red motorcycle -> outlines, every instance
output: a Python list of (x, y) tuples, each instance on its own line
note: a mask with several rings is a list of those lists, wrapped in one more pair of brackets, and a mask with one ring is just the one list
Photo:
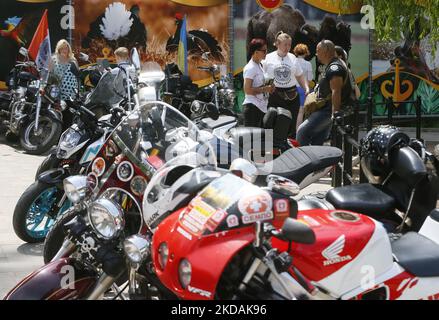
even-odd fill
[[(143, 214), (154, 233), (152, 239), (144, 239), (143, 244), (132, 250), (151, 256), (157, 278), (180, 299), (399, 299), (435, 299), (439, 297), (439, 245), (418, 233), (410, 232), (391, 240), (382, 224), (367, 216), (348, 211), (315, 209), (297, 212), (297, 203), (290, 197), (297, 193), (297, 186), (292, 182), (276, 176), (268, 177), (268, 188), (259, 188), (247, 181), (229, 173), (209, 181), (200, 177), (199, 169), (184, 174), (181, 179), (187, 182), (174, 181), (170, 192), (166, 192), (166, 182), (177, 168), (160, 170), (158, 179), (153, 178), (145, 192), (143, 204)], [(179, 198), (187, 190), (191, 190), (200, 183), (206, 185), (186, 206), (170, 214), (164, 214), (165, 210), (153, 208), (158, 204)], [(231, 167), (232, 171), (249, 179), (248, 171)], [(141, 243), (142, 236), (136, 235), (126, 240), (131, 243)], [(154, 197), (156, 193), (167, 195), (163, 201)]]

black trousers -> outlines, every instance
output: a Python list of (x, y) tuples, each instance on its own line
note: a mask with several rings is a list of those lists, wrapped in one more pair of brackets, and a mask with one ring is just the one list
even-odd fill
[(243, 105), (244, 125), (246, 127), (262, 127), (263, 121), (263, 120), (265, 113), (259, 109), (256, 105), (250, 103), (248, 104)]
[[(295, 87), (286, 89), (282, 88), (276, 88), (275, 92), (271, 94), (269, 98), (268, 107), (278, 108), (281, 107), (291, 112), (292, 118), (288, 128), (283, 128), (284, 132), (288, 134), (285, 138), (285, 141), (288, 136), (295, 138), (296, 136), (296, 129), (297, 117), (299, 112), (300, 106), (300, 98)], [(291, 91), (296, 92), (296, 96), (293, 100), (286, 99), (286, 91)], [(291, 96), (291, 93), (288, 95)]]

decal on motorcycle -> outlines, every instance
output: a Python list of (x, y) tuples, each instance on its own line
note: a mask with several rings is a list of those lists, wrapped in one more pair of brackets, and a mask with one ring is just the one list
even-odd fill
[(285, 219), (289, 216), (290, 210), (290, 204), (288, 200), (286, 199), (277, 199), (275, 200), (274, 201), (274, 214), (277, 220), (278, 219)]
[(113, 157), (117, 154), (118, 150), (117, 146), (116, 145), (113, 140), (109, 140), (106, 145), (105, 148), (104, 157), (106, 157), (108, 159)]
[(192, 293), (197, 294), (204, 297), (209, 298), (212, 296), (212, 293), (195, 287), (191, 287), (189, 284), (188, 288), (188, 291)]
[(147, 185), (147, 182), (145, 178), (139, 175), (133, 178), (130, 184), (130, 187), (132, 191), (135, 195), (139, 196), (143, 195)]
[(97, 141), (89, 146), (86, 150), (79, 163), (82, 164), (86, 163), (92, 160), (98, 153), (101, 148), (102, 144), (101, 141)]
[(351, 260), (353, 258), (349, 255), (344, 256), (340, 256), (340, 255), (344, 249), (345, 245), (345, 235), (343, 234), (325, 249), (322, 252), (322, 256), (327, 259), (323, 263), (324, 266), (326, 266), (346, 261)]
[[(192, 232), (196, 234), (201, 234), (205, 228), (209, 228), (209, 231), (213, 227), (212, 225), (208, 226), (208, 222), (211, 217), (216, 213), (215, 209), (206, 203), (199, 197), (197, 197), (191, 202), (190, 209), (182, 218), (182, 224), (186, 227)], [(218, 224), (216, 224), (215, 229)]]
[(117, 172), (117, 176), (121, 181), (125, 182), (130, 181), (134, 174), (134, 169), (132, 164), (128, 161), (123, 161), (118, 165)]
[(98, 185), (98, 178), (95, 173), (91, 172), (87, 175), (87, 180), (89, 184), (91, 190), (94, 191), (95, 189)]
[(95, 159), (92, 164), (92, 172), (98, 177), (100, 177), (105, 171), (106, 166), (105, 161), (102, 157), (99, 157)]
[(224, 219), (226, 217), (226, 213), (224, 210), (220, 209), (207, 221), (206, 226), (209, 231), (214, 232), (215, 230), (218, 226)]
[(226, 220), (227, 224), (228, 227), (230, 228), (235, 227), (239, 225), (239, 220), (237, 216), (235, 215), (229, 215)]
[(242, 221), (244, 224), (248, 224), (253, 223), (257, 221), (262, 221), (274, 218), (273, 217), (272, 206), (272, 198), (268, 193), (264, 191), (252, 196), (247, 196), (240, 199), (238, 203), (238, 207), (239, 211), (243, 214)]

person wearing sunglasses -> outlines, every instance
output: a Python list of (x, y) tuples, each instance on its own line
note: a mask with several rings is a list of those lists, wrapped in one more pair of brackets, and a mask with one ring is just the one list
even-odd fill
[(253, 39), (250, 43), (248, 48), (251, 59), (244, 68), (243, 73), (245, 98), (243, 102), (243, 106), (244, 126), (249, 127), (262, 127), (263, 118), (267, 110), (268, 100), (269, 94), (274, 91), (274, 85), (270, 84), (266, 85), (266, 81), (261, 61), (266, 58), (267, 48), (266, 41), (262, 39)]

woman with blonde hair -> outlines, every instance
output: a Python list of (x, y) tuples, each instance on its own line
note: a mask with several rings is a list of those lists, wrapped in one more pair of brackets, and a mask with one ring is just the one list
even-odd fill
[(287, 119), (285, 128), (276, 128), (274, 133), (275, 139), (274, 144), (281, 146), (286, 146), (288, 136), (295, 137), (296, 133), (296, 122), (299, 110), (300, 101), (296, 86), (299, 85), (305, 90), (305, 96), (309, 91), (308, 83), (306, 80), (305, 74), (296, 57), (290, 52), (292, 44), (292, 40), (291, 36), (281, 31), (275, 36), (275, 45), (278, 49), (271, 53), (267, 54), (266, 59), (262, 62), (264, 70), (268, 77), (274, 79), (275, 91), (271, 93), (269, 98), (268, 107), (277, 108), (278, 114), (282, 114)]
[(79, 69), (78, 64), (74, 56), (70, 45), (68, 41), (64, 39), (61, 39), (56, 46), (55, 52), (52, 58), (49, 62), (49, 71), (54, 73), (61, 81), (61, 99), (65, 100), (71, 98), (75, 98), (78, 87), (78, 83)]

